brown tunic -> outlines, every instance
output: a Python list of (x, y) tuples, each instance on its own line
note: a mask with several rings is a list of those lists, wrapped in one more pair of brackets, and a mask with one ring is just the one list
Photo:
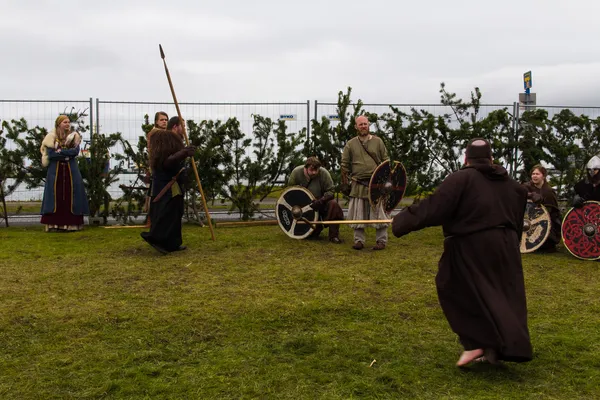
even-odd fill
[(554, 191), (546, 181), (540, 189), (531, 181), (522, 185), (528, 190), (528, 199), (533, 199), (532, 194), (538, 194), (540, 197), (540, 203), (546, 207), (550, 215), (551, 221), (551, 232), (546, 241), (541, 248), (553, 247), (561, 241), (561, 232), (562, 216), (558, 204), (557, 197)]
[[(292, 172), (288, 180), (288, 186), (293, 186), (298, 185), (306, 188), (314, 195), (316, 200), (318, 200), (326, 196), (330, 199), (318, 205), (314, 209), (320, 213), (320, 218), (325, 221), (344, 220), (344, 213), (340, 205), (334, 198), (334, 185), (330, 174), (325, 168), (320, 167), (318, 176), (310, 180), (304, 173), (304, 166), (301, 165), (295, 168)], [(324, 228), (329, 228), (329, 239), (339, 238), (340, 225), (324, 225), (320, 224), (315, 227), (313, 233), (309, 236), (317, 238)]]
[(519, 245), (527, 196), (527, 190), (509, 177), (503, 167), (496, 165), (473, 165), (451, 174), (443, 181), (434, 194), (415, 205), (409, 207), (394, 217), (392, 227), (394, 235), (399, 237), (426, 227), (442, 225), (445, 238), (443, 255), (440, 260), (436, 283), (439, 301), (450, 326), (459, 337), (465, 349), (489, 348), (497, 351), (499, 359), (519, 362), (528, 361), (533, 357), (527, 322), (527, 312), (524, 280)]
[(380, 163), (388, 159), (388, 154), (382, 139), (371, 134), (371, 138), (362, 143), (358, 137), (354, 137), (347, 142), (343, 150), (341, 164), (342, 182), (351, 183), (351, 188), (350, 197), (368, 199), (368, 187), (369, 181), (374, 171)]

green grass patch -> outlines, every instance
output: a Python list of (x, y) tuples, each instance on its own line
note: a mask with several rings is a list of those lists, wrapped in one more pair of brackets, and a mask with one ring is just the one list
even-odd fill
[[(162, 257), (139, 238), (140, 229), (114, 229), (92, 228), (70, 234), (45, 234), (41, 228), (0, 228), (0, 398), (23, 399), (105, 398), (110, 399), (229, 399), (252, 398), (293, 399), (400, 399), (590, 399), (599, 397), (600, 377), (600, 264), (576, 260), (564, 251), (548, 255), (524, 255), (524, 262), (534, 360), (525, 364), (508, 364), (499, 368), (479, 364), (463, 371), (453, 366), (462, 349), (439, 308), (434, 281), (442, 245), (441, 229), (433, 228), (390, 241), (386, 251), (351, 250), (351, 229), (342, 226), (343, 245), (328, 244), (327, 240), (297, 241), (287, 238), (277, 226), (216, 229), (216, 241), (211, 241), (208, 228), (184, 226), (185, 251)], [(369, 230), (366, 237), (373, 245), (374, 231)]]

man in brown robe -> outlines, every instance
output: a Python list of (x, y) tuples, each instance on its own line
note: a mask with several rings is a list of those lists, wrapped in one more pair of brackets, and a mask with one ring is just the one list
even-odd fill
[(483, 139), (474, 139), (467, 145), (465, 167), (449, 175), (431, 196), (397, 214), (392, 221), (392, 233), (398, 237), (426, 227), (442, 225), (445, 238), (444, 249), (436, 278), (438, 297), (443, 311), (452, 329), (458, 336), (465, 350), (457, 362), (459, 367), (476, 360), (486, 360), (494, 364), (499, 360), (522, 362), (532, 360), (532, 350), (527, 323), (527, 312), (524, 279), (519, 246), (528, 191), (510, 177), (502, 166), (492, 164), (492, 156), (490, 143)]

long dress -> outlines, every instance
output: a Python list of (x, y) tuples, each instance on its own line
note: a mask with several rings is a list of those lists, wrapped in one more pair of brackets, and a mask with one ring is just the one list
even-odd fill
[[(84, 215), (89, 215), (89, 207), (81, 174), (75, 157), (79, 154), (79, 147), (68, 149), (63, 149), (59, 152), (50, 147), (44, 147), (44, 153), (48, 161), (48, 168), (42, 203), (40, 223), (45, 224), (45, 231), (71, 231), (83, 229)], [(45, 138), (43, 142), (48, 142)]]
[(441, 307), (452, 329), (458, 336), (465, 350), (494, 349), (501, 360), (522, 362), (532, 360), (532, 350), (527, 323), (527, 312), (524, 279), (519, 245), (527, 196), (526, 189), (509, 177), (503, 167), (495, 165), (481, 165), (477, 164), (458, 171), (448, 176), (431, 196), (408, 208), (395, 216), (392, 223), (392, 232), (398, 237), (426, 227), (442, 225), (445, 238), (444, 249), (436, 278), (436, 286)]

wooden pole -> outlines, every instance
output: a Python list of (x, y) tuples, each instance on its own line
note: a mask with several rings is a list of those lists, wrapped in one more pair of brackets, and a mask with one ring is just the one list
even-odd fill
[(3, 188), (3, 183), (1, 178), (0, 181), (0, 196), (2, 200), (3, 210), (4, 217), (5, 221), (5, 226), (8, 227), (9, 227), (8, 217), (7, 210), (4, 193)]
[[(184, 120), (183, 120), (173, 86), (168, 68), (165, 60), (165, 56), (161, 45), (159, 43), (159, 48), (161, 57), (163, 62), (169, 85), (180, 122), (182, 130), (185, 140), (187, 146), (189, 146), (189, 140), (186, 132)], [(215, 236), (209, 212), (197, 169), (194, 157), (192, 157), (192, 165), (197, 184), (199, 189), (202, 200), (204, 210), (207, 217), (207, 221), (210, 229), (212, 240), (215, 241)]]
[(248, 226), (265, 226), (276, 225), (278, 224), (277, 220), (264, 220), (260, 221), (250, 221), (228, 222), (218, 222), (214, 225), (218, 228), (225, 227)]
[(314, 224), (334, 225), (357, 224), (383, 224), (390, 223), (394, 220), (390, 219), (388, 220), (348, 220), (326, 221), (309, 221), (305, 219), (299, 219), (298, 222), (302, 222), (313, 225)]
[(147, 226), (145, 225), (112, 225), (110, 226), (105, 226), (102, 228), (109, 229), (129, 229), (131, 228), (136, 229), (143, 228), (147, 228)]
[[(385, 220), (358, 220), (324, 221), (317, 221), (313, 222), (305, 219), (299, 219), (296, 221), (300, 222), (313, 225), (319, 224), (328, 225), (334, 225), (357, 224), (380, 224), (391, 223), (393, 219)], [(224, 222), (218, 222), (216, 225), (217, 228), (222, 227), (250, 226), (273, 225), (277, 225), (279, 221), (275, 220), (266, 220), (262, 221), (256, 221)]]

